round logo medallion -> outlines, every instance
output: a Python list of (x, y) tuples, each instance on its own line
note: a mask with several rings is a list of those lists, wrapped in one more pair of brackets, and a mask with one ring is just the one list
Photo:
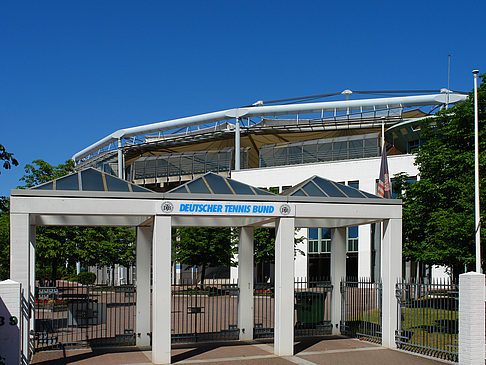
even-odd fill
[(165, 202), (161, 204), (161, 209), (163, 213), (171, 213), (173, 211), (174, 207), (172, 203), (170, 202)]
[(282, 204), (280, 207), (280, 212), (282, 215), (286, 215), (290, 214), (291, 208), (288, 204)]

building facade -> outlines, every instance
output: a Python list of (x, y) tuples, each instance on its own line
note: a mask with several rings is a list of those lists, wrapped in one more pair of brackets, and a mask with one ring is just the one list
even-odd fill
[[(314, 175), (351, 186), (376, 195), (380, 166), (382, 144), (386, 143), (390, 176), (405, 172), (413, 181), (419, 177), (412, 152), (421, 145), (420, 131), (422, 123), (431, 123), (434, 111), (465, 100), (467, 95), (442, 89), (438, 93), (393, 97), (282, 104), (258, 102), (250, 106), (144, 125), (120, 130), (96, 142), (73, 156), (77, 170), (89, 165), (155, 191), (166, 192), (207, 172), (211, 171), (244, 183), (279, 193)], [(347, 228), (347, 276), (380, 278), (379, 257), (380, 227), (377, 223)], [(331, 231), (326, 227), (297, 230), (296, 236), (300, 237), (295, 262), (295, 277), (329, 277)], [(427, 271), (413, 263), (408, 263), (404, 269), (410, 275), (430, 275), (431, 271)], [(236, 278), (236, 270), (230, 269), (230, 277)], [(353, 92), (346, 90), (343, 94), (347, 97)]]

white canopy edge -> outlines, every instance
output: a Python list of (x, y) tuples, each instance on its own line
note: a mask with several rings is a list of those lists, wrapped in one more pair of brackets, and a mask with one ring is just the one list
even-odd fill
[(263, 106), (255, 106), (230, 109), (187, 117), (153, 123), (143, 125), (129, 128), (120, 129), (76, 153), (72, 158), (75, 162), (120, 139), (146, 134), (164, 131), (182, 127), (187, 127), (202, 124), (232, 119), (295, 114), (304, 113), (311, 113), (368, 109), (372, 109), (408, 107), (432, 105), (451, 104), (467, 100), (467, 95), (455, 93), (447, 93), (424, 95), (368, 99), (337, 101), (295, 104)]

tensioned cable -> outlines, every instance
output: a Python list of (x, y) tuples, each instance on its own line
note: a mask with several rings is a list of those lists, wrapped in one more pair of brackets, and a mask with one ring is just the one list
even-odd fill
[[(288, 104), (288, 102), (299, 103), (305, 102), (309, 101), (338, 95), (342, 94), (342, 92), (336, 92), (334, 93), (320, 94), (298, 97), (279, 99), (267, 101), (263, 101), (264, 105), (279, 103)], [(364, 94), (380, 96), (385, 96), (388, 94), (408, 94), (431, 93), (439, 93), (442, 91), (434, 89), (435, 90), (378, 90), (364, 91), (360, 90), (356, 91), (352, 91), (353, 94)], [(452, 92), (462, 94), (466, 94), (468, 93), (457, 91), (450, 91)], [(254, 106), (251, 105), (247, 107)]]

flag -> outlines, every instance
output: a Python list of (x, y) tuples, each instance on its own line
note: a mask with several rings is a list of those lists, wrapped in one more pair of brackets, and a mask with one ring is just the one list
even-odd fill
[(392, 199), (391, 192), (391, 187), (388, 168), (387, 161), (386, 150), (386, 146), (387, 145), (383, 144), (383, 149), (382, 154), (380, 171), (378, 187), (378, 194), (383, 197), (388, 199)]

